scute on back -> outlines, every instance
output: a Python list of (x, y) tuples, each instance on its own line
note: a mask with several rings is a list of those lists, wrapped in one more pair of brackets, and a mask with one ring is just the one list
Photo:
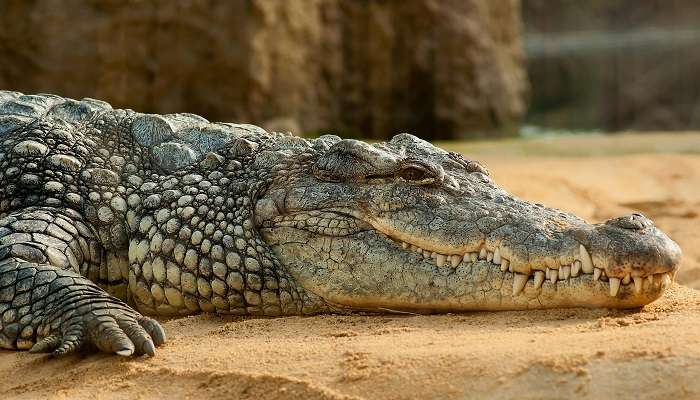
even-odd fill
[(11, 133), (39, 119), (45, 119), (53, 121), (61, 121), (73, 124), (90, 121), (99, 112), (112, 109), (108, 103), (96, 99), (86, 98), (79, 101), (49, 94), (25, 95), (21, 93), (12, 91), (0, 91), (0, 135)]
[[(124, 110), (134, 116), (130, 130), (135, 142), (151, 150), (154, 162), (163, 172), (171, 173), (204, 160), (208, 153), (215, 153), (238, 139), (267, 137), (269, 133), (257, 126), (247, 124), (213, 123), (200, 116), (184, 113), (161, 115), (136, 113), (131, 110)], [(79, 101), (49, 94), (25, 95), (18, 91), (0, 91), (0, 135), (10, 134), (39, 120), (48, 120), (54, 123), (63, 123), (75, 125), (86, 123), (99, 117), (102, 113), (113, 109), (108, 103), (90, 98), (84, 98)]]
[(212, 123), (202, 117), (191, 114), (180, 113), (163, 115), (141, 114), (134, 118), (131, 128), (132, 135), (137, 142), (143, 146), (150, 148), (154, 157), (154, 161), (164, 172), (174, 172), (180, 169), (199, 162), (209, 153), (215, 153), (240, 138), (265, 136), (270, 134), (255, 125), (223, 123)]

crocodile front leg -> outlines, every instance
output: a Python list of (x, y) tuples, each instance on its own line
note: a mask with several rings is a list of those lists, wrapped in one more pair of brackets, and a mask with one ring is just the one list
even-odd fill
[(136, 312), (117, 298), (109, 295), (96, 285), (75, 273), (50, 266), (37, 264), (12, 257), (0, 262), (0, 309), (2, 316), (0, 323), (0, 347), (10, 349), (29, 350), (33, 352), (52, 352), (55, 357), (71, 353), (92, 344), (102, 351), (127, 356), (134, 354), (155, 354), (155, 345), (161, 345), (165, 340), (164, 332), (157, 322)]
[(71, 246), (72, 242), (81, 239), (65, 230), (66, 237), (50, 232), (52, 209), (43, 208), (39, 210), (27, 210), (15, 212), (0, 220), (0, 348), (27, 350), (34, 352), (51, 352), (56, 356), (68, 354), (83, 348), (94, 346), (102, 351), (127, 356), (133, 354), (154, 354), (156, 345), (162, 344), (165, 340), (164, 332), (157, 322), (138, 313), (123, 302), (107, 293), (94, 283), (81, 276), (64, 256), (70, 251), (69, 255), (81, 260), (88, 259), (79, 246)]

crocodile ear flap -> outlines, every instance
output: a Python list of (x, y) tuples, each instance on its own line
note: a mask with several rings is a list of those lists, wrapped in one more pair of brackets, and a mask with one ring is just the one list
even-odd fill
[(377, 176), (388, 176), (394, 174), (400, 167), (400, 162), (394, 155), (363, 142), (351, 139), (344, 139), (335, 143), (322, 155), (318, 159), (313, 167), (313, 173), (320, 179), (332, 181), (358, 181)]

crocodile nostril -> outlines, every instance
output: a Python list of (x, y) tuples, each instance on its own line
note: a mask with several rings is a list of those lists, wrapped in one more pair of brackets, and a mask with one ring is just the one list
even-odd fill
[(649, 219), (643, 215), (639, 213), (633, 213), (633, 214), (612, 219), (607, 221), (606, 224), (614, 226), (625, 229), (634, 230), (642, 230), (646, 228), (653, 227), (654, 223)]
[(630, 215), (630, 219), (631, 218), (635, 220), (638, 220), (646, 224), (650, 224), (653, 225), (653, 221), (648, 218), (642, 214), (640, 213), (634, 213)]

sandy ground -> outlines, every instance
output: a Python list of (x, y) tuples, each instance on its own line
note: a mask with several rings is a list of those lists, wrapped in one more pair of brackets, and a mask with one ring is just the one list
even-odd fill
[[(3, 398), (109, 399), (153, 398), (334, 399), (338, 398), (393, 399), (432, 398), (602, 399), (623, 398), (700, 398), (700, 292), (676, 284), (662, 299), (639, 310), (580, 309), (425, 316), (377, 316), (361, 315), (276, 318), (237, 318), (206, 315), (163, 321), (170, 339), (154, 358), (125, 359), (99, 354), (84, 354), (56, 360), (43, 356), (0, 351), (0, 392)], [(613, 138), (566, 138), (553, 140), (470, 145), (448, 145), (484, 161), (499, 184), (522, 197), (571, 211), (595, 222), (624, 213), (641, 210), (680, 243), (686, 254), (677, 281), (685, 285), (700, 288), (700, 135), (690, 135), (621, 136)]]

